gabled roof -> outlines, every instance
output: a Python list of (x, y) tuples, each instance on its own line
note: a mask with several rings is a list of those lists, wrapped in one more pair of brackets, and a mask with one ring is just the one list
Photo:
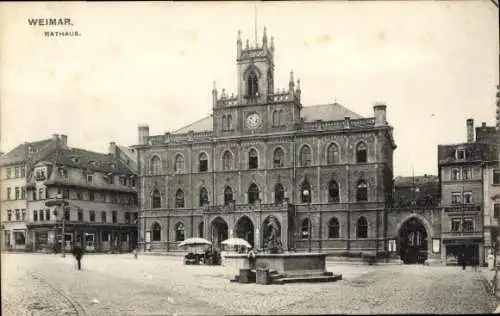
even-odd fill
[(39, 152), (48, 147), (53, 140), (53, 138), (32, 142), (26, 142), (15, 147), (15, 148), (1, 156), (0, 157), (0, 165), (5, 165), (25, 162), (28, 157), (28, 150), (30, 146), (34, 153)]
[[(305, 122), (312, 122), (317, 120), (330, 121), (344, 120), (346, 116), (351, 118), (349, 119), (360, 119), (364, 117), (352, 111), (340, 104), (335, 102), (336, 103), (331, 104), (308, 106), (303, 107), (301, 111), (302, 117)], [(213, 131), (213, 123), (212, 116), (209, 115), (172, 132), (174, 134), (183, 134), (191, 131), (196, 132), (209, 131)]]
[(43, 160), (47, 160), (57, 164), (75, 168), (85, 169), (107, 173), (133, 174), (133, 172), (126, 167), (111, 154), (104, 154), (86, 150), (77, 148), (73, 148), (60, 145), (57, 149), (50, 152), (47, 156), (43, 157)]

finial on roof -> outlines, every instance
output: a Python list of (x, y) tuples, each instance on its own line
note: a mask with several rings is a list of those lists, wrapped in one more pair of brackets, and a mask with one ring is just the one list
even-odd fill
[(301, 90), (300, 85), (300, 80), (298, 77), (297, 82), (297, 90), (300, 91)]
[(246, 43), (246, 49), (249, 49), (249, 41), (247, 38)]
[(238, 30), (237, 42), (240, 43), (241, 43), (241, 30)]
[(271, 46), (270, 47), (273, 52), (275, 48), (274, 43), (274, 38), (275, 37), (271, 36)]

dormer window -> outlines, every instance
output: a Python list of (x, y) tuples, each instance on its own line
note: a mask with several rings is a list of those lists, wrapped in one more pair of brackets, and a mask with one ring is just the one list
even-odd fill
[(456, 158), (457, 160), (461, 160), (465, 159), (465, 150), (463, 149), (457, 149), (456, 154)]
[(79, 163), (79, 158), (77, 157), (73, 157), (72, 156), (71, 161), (76, 164)]
[(94, 161), (90, 161), (89, 164), (90, 166), (95, 167), (96, 166), (96, 162)]

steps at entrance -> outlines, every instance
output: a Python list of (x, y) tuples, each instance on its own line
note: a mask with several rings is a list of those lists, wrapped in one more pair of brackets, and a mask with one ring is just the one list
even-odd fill
[(342, 279), (342, 275), (335, 275), (331, 275), (309, 276), (302, 276), (288, 277), (280, 278), (272, 280), (272, 283), (275, 284), (298, 283), (303, 283), (324, 282), (330, 282), (337, 281)]

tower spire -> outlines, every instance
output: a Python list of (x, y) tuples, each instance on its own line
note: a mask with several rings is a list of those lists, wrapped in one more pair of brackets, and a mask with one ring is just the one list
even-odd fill
[(254, 7), (254, 41), (256, 49), (258, 47), (257, 42), (257, 6), (255, 2)]

